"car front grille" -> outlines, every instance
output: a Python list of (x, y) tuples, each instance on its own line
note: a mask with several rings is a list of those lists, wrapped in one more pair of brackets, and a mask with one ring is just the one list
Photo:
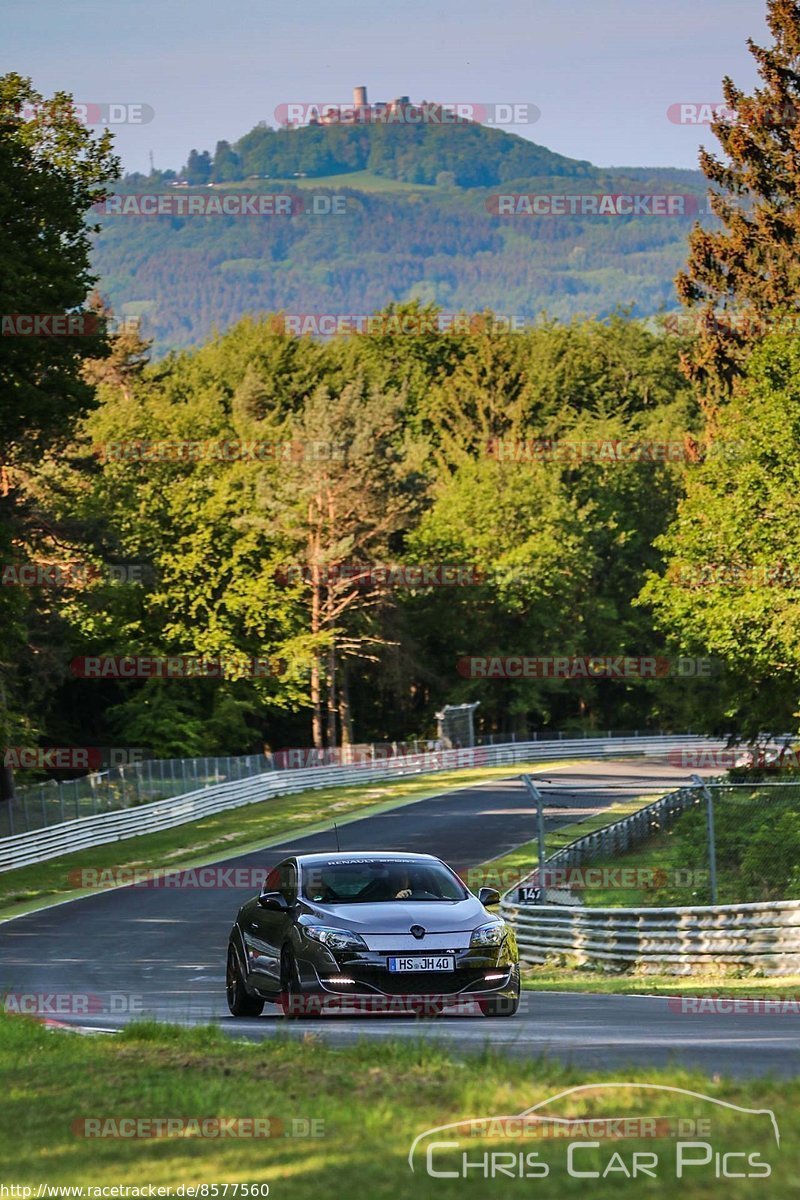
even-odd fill
[[(412, 995), (416, 996), (451, 995), (458, 993), (471, 984), (482, 981), (485, 973), (484, 969), (467, 968), (453, 971), (431, 972), (405, 972), (395, 973), (388, 970), (362, 967), (355, 970), (349, 969), (349, 975), (354, 979), (356, 987), (347, 990), (355, 991), (359, 983), (389, 995)], [(495, 983), (486, 985), (490, 988), (498, 985)]]

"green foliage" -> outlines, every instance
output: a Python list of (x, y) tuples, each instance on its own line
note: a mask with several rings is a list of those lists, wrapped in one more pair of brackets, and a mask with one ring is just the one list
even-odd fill
[(665, 574), (651, 574), (641, 598), (653, 607), (658, 623), (686, 653), (710, 653), (724, 662), (729, 683), (717, 699), (714, 714), (718, 727), (736, 727), (754, 734), (765, 731), (785, 732), (797, 719), (800, 666), (800, 619), (798, 613), (800, 566), (796, 534), (800, 499), (800, 469), (794, 447), (800, 432), (800, 347), (794, 337), (776, 334), (763, 342), (750, 359), (746, 380), (727, 407), (724, 427), (708, 448), (704, 461), (686, 473), (686, 490), (670, 528), (656, 543), (668, 562)]
[[(774, 900), (800, 899), (800, 811), (798, 807), (798, 788), (787, 781), (787, 788), (715, 790), (714, 821), (719, 903), (744, 903)], [(706, 811), (704, 805), (682, 814), (671, 833), (671, 864), (680, 872), (687, 869), (707, 880), (709, 861)], [(707, 904), (711, 902), (710, 885), (706, 882), (696, 886), (691, 903)], [(686, 903), (686, 897), (676, 899), (674, 886), (653, 903)], [(645, 856), (639, 856), (643, 866), (648, 862)]]
[[(434, 310), (409, 304), (384, 315), (412, 320), (419, 332), (337, 337), (325, 343), (282, 334), (279, 320), (245, 321), (198, 351), (147, 366), (139, 343), (116, 344), (107, 369), (95, 368), (99, 403), (79, 431), (70, 465), (52, 469), (48, 479), (58, 514), (90, 528), (123, 559), (151, 563), (154, 578), (143, 587), (95, 588), (64, 598), (75, 653), (203, 654), (240, 662), (242, 656), (283, 660), (286, 670), (276, 677), (138, 684), (73, 682), (68, 690), (77, 697), (89, 691), (91, 720), (102, 734), (176, 753), (246, 751), (266, 740), (274, 746), (306, 741), (309, 716), (319, 741), (326, 720), (329, 738), (377, 739), (431, 731), (434, 711), (447, 701), (480, 698), (485, 725), (500, 729), (537, 724), (644, 725), (650, 718), (683, 724), (695, 700), (673, 681), (566, 684), (542, 681), (497, 684), (464, 678), (457, 666), (463, 655), (657, 653), (661, 644), (633, 603), (647, 566), (659, 565), (651, 540), (667, 526), (680, 491), (680, 466), (670, 462), (516, 461), (490, 452), (490, 444), (529, 444), (544, 437), (594, 444), (653, 440), (681, 444), (697, 417), (678, 369), (679, 340), (644, 330), (623, 317), (510, 333), (488, 315), (469, 331), (437, 333)], [(468, 565), (483, 577), (481, 584), (458, 588), (356, 586), (323, 574), (338, 564), (398, 564)], [(189, 454), (126, 456), (118, 448), (138, 443), (206, 446)], [(217, 455), (214, 446), (267, 447), (266, 453)], [(286, 565), (306, 571), (286, 581)]]
[[(0, 311), (3, 315), (92, 317), (86, 295), (94, 279), (89, 268), (89, 229), (87, 218), (92, 203), (103, 196), (102, 183), (119, 172), (108, 132), (97, 138), (75, 117), (66, 92), (45, 100), (27, 79), (12, 73), (0, 77), (0, 221), (4, 234), (0, 248)], [(101, 320), (96, 333), (79, 336), (18, 336), (4, 328), (0, 347), (0, 562), (11, 565), (50, 553), (56, 541), (62, 550), (73, 541), (75, 529), (54, 529), (42, 507), (34, 478), (41, 458), (60, 453), (67, 439), (71, 422), (92, 403), (92, 391), (82, 376), (82, 368), (89, 355), (99, 353), (104, 344)], [(66, 664), (71, 634), (54, 596), (32, 594), (29, 588), (0, 587), (0, 748), (35, 740)], [(28, 106), (34, 115), (25, 119)]]
[[(309, 189), (261, 181), (223, 185), (250, 192), (268, 190), (298, 195), (304, 205), (334, 196), (344, 197), (345, 211), (328, 215), (298, 214), (278, 217), (200, 216), (106, 217), (94, 245), (93, 261), (111, 305), (125, 316), (128, 304), (146, 304), (142, 326), (158, 357), (171, 350), (202, 345), (249, 314), (270, 313), (362, 315), (419, 298), (449, 313), (492, 310), (518, 322), (537, 323), (544, 311), (559, 321), (589, 313), (604, 317), (625, 306), (642, 319), (675, 307), (672, 279), (683, 260), (691, 218), (613, 217), (499, 217), (486, 211), (492, 192), (442, 188), (407, 192), (364, 191), (353, 185), (307, 180), (317, 185)], [(564, 181), (550, 175), (516, 181), (513, 191), (563, 193)], [(617, 178), (590, 184), (590, 191), (647, 191), (649, 186)], [(142, 185), (126, 181), (125, 188), (142, 192)]]
[[(298, 173), (314, 177), (367, 169), (381, 175), (416, 184), (435, 184), (440, 173), (447, 172), (460, 187), (487, 187), (510, 180), (547, 174), (575, 179), (593, 179), (599, 172), (587, 162), (566, 158), (528, 140), (468, 121), (445, 125), (423, 122), (415, 124), (366, 124), (359, 126), (332, 125), (274, 130), (265, 125), (257, 126), (233, 145), (245, 174), (261, 174), (276, 178), (291, 178)], [(213, 163), (217, 169), (219, 147)]]
[[(0, 314), (61, 314), (81, 311), (94, 278), (90, 272), (88, 210), (104, 194), (101, 183), (117, 174), (118, 160), (111, 154), (111, 136), (106, 132), (98, 138), (71, 113), (71, 97), (61, 91), (48, 100), (35, 91), (30, 81), (12, 73), (0, 77), (0, 221), (4, 234), (0, 256)], [(89, 403), (92, 393), (80, 382), (81, 361), (101, 348), (101, 336), (68, 337), (4, 336), (0, 339), (0, 386), (4, 394), (0, 414), (0, 445), (5, 466), (39, 452), (63, 433), (65, 422)], [(30, 121), (24, 118), (26, 106), (32, 106), (36, 114)]]

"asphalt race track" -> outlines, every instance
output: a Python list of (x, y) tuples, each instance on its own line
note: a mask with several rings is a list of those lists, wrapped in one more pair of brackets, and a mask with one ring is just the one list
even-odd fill
[[(278, 1032), (294, 1037), (317, 1032), (333, 1043), (393, 1037), (434, 1038), (449, 1041), (460, 1050), (479, 1049), (488, 1041), (519, 1056), (549, 1055), (583, 1067), (620, 1069), (627, 1064), (664, 1064), (672, 1060), (726, 1075), (795, 1074), (800, 1070), (796, 1016), (682, 1012), (677, 1001), (663, 998), (524, 992), (519, 1014), (511, 1020), (457, 1015), (424, 1021), (400, 1016), (350, 1018), (338, 1016), (290, 1022), (271, 1004), (258, 1019), (235, 1020), (228, 1015), (224, 992), (224, 965), (227, 936), (238, 907), (255, 889), (130, 887), (104, 891), (0, 924), (0, 990), (4, 994), (53, 997), (51, 1016), (84, 1029), (110, 1030), (142, 1015), (194, 1025), (215, 1020), (228, 1032), (257, 1041)], [(518, 778), (448, 793), (350, 822), (339, 829), (342, 850), (404, 850), (435, 853), (460, 870), (498, 855), (535, 836), (535, 809)], [(572, 822), (623, 797), (669, 789), (686, 781), (687, 771), (637, 758), (538, 771), (536, 781), (551, 780), (558, 789), (546, 794), (548, 828)], [(220, 867), (269, 867), (291, 852), (336, 849), (332, 834), (318, 833), (216, 864)], [(70, 1006), (87, 1010), (59, 1014), (65, 996), (82, 998)]]

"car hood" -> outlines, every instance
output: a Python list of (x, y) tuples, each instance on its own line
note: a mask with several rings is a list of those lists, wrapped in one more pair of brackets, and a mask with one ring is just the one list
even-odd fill
[(377, 903), (359, 903), (327, 905), (305, 903), (306, 913), (315, 919), (362, 934), (408, 934), (412, 925), (422, 925), (428, 933), (470, 931), (493, 918), (475, 896), (459, 901), (408, 901), (396, 900)]

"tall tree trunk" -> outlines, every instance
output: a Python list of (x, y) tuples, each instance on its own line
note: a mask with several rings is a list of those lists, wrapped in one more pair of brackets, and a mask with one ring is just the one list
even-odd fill
[(349, 673), (346, 659), (340, 659), (339, 666), (339, 714), (342, 745), (353, 745), (353, 732), (352, 713), (350, 701), (349, 682)]
[(10, 738), (9, 724), (7, 712), (5, 687), (2, 677), (0, 677), (0, 754), (4, 755), (0, 762), (0, 801), (12, 801), (15, 795), (13, 769), (9, 766), (4, 765), (5, 754), (7, 747), (6, 743)]
[(336, 653), (335, 646), (331, 646), (328, 655), (327, 669), (328, 683), (327, 735), (328, 748), (335, 748), (337, 744), (337, 698), (336, 675)]
[[(312, 739), (314, 747), (321, 750), (323, 746), (323, 733), (321, 687), (320, 654), (315, 650), (311, 666), (310, 695), (312, 710)], [(315, 635), (319, 633), (321, 628), (321, 586), (318, 562), (312, 561), (311, 632)]]

